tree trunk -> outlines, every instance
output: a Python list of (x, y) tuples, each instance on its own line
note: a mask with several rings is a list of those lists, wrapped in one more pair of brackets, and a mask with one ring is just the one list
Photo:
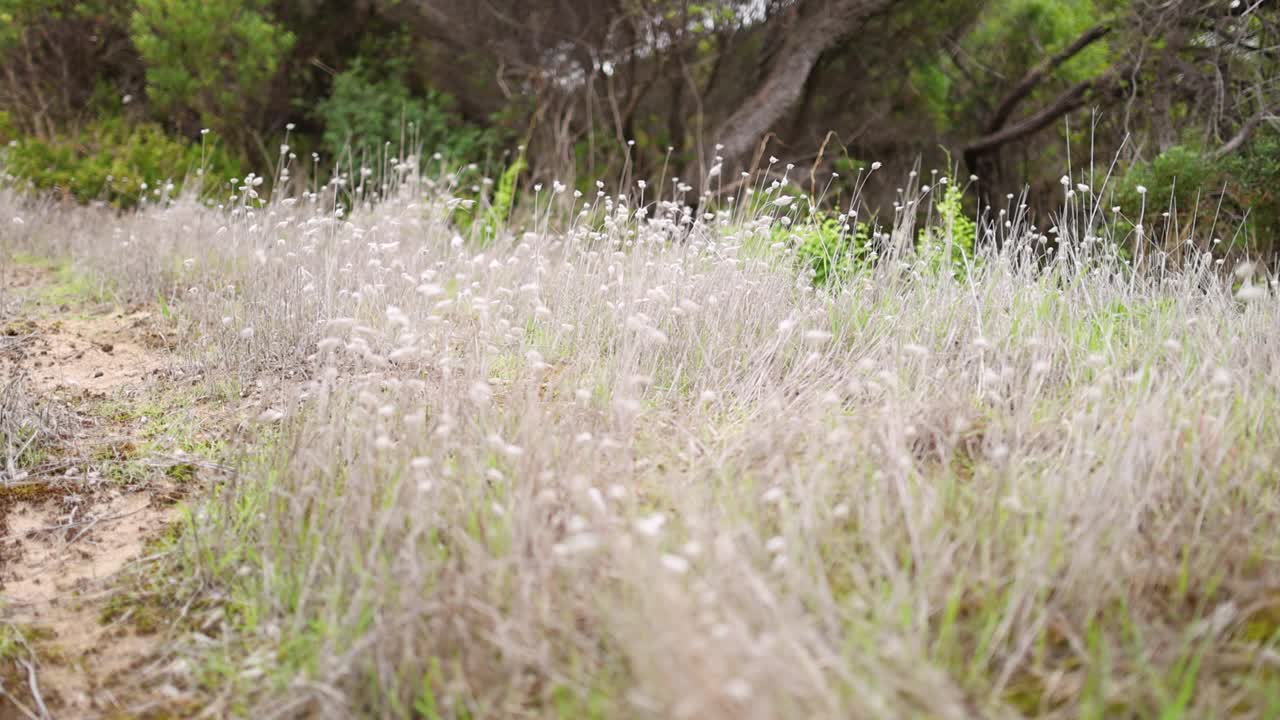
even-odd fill
[[(791, 23), (780, 46), (757, 86), (732, 114), (720, 124), (709, 139), (723, 146), (719, 153), (726, 161), (726, 166), (745, 166), (760, 140), (788, 111), (800, 99), (806, 82), (823, 52), (858, 29), (871, 17), (892, 5), (892, 0), (807, 0), (801, 5), (799, 20)], [(689, 168), (682, 176), (692, 177), (698, 174), (698, 168)]]

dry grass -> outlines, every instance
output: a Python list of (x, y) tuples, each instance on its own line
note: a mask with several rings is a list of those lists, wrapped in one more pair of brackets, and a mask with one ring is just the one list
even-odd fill
[(217, 714), (458, 717), (938, 717), (1276, 717), (1280, 704), (1280, 308), (1268, 277), (1241, 282), (1194, 252), (1175, 269), (1152, 250), (1139, 274), (1115, 258), (1112, 227), (1089, 208), (1069, 205), (1056, 255), (1022, 222), (998, 228), (1002, 243), (962, 273), (941, 272), (909, 247), (918, 213), (910, 202), (880, 239), (884, 261), (833, 291), (814, 290), (767, 234), (781, 208), (684, 217), (678, 203), (649, 204), (643, 219), (632, 202), (600, 195), (582, 216), (547, 210), (485, 248), (454, 234), (450, 189), (414, 180), (380, 204), (335, 214), (331, 192), (223, 211), (183, 202), (117, 218), (92, 210), (52, 213), (0, 194), (0, 217), (26, 220), (2, 230), (10, 248), (70, 257), (132, 298), (157, 299), (180, 324), (189, 361), (209, 377), (280, 381), (298, 393), (260, 418), (279, 427), (273, 446), (246, 458), (242, 475), (195, 509), (178, 547), (217, 639), (192, 644), (191, 660)]

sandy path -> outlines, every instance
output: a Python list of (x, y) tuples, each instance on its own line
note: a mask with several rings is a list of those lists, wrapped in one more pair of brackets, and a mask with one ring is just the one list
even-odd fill
[[(30, 716), (60, 718), (129, 717), (164, 703), (163, 683), (155, 682), (164, 656), (162, 633), (141, 634), (128, 617), (104, 622), (110, 602), (120, 589), (122, 571), (141, 560), (148, 542), (174, 520), (176, 511), (162, 479), (127, 488), (103, 478), (85, 458), (105, 443), (121, 443), (120, 430), (83, 413), (95, 403), (137, 390), (168, 366), (167, 354), (150, 313), (89, 308), (75, 313), (28, 302), (2, 322), (4, 343), (0, 345), (0, 388), (21, 377), (30, 402), (58, 406), (69, 448), (66, 462), (51, 462), (0, 481), (0, 620), (38, 639), (32, 643), (34, 662), (5, 657), (0, 672), (7, 698), (0, 699), (0, 718)], [(34, 294), (49, 277), (49, 271), (27, 268), (4, 274), (6, 299)]]

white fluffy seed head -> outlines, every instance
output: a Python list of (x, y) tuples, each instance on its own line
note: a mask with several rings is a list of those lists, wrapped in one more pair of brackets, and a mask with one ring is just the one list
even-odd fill
[(468, 395), (472, 402), (483, 405), (488, 403), (492, 398), (492, 388), (487, 382), (481, 381), (477, 381), (471, 385)]
[(666, 515), (662, 513), (655, 513), (635, 521), (634, 525), (636, 530), (641, 534), (650, 537), (657, 537), (661, 532), (667, 521)]
[(688, 572), (690, 568), (690, 563), (687, 559), (680, 555), (672, 553), (666, 553), (661, 556), (661, 564), (669, 571), (676, 574), (682, 575)]

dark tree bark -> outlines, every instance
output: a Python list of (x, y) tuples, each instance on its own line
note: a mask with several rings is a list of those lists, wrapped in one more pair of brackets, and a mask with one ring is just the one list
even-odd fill
[(1077, 84), (1061, 93), (1048, 104), (1021, 120), (1010, 124), (1015, 111), (1055, 70), (1087, 48), (1110, 34), (1111, 26), (1099, 25), (1087, 30), (1060, 52), (1048, 57), (1027, 72), (1001, 99), (983, 129), (983, 135), (968, 143), (963, 150), (964, 162), (969, 171), (984, 179), (979, 191), (983, 204), (990, 204), (989, 193), (999, 179), (995, 177), (999, 167), (998, 152), (1004, 145), (1029, 137), (1056, 122), (1064, 116), (1084, 106), (1092, 93), (1114, 82), (1122, 73), (1113, 68), (1101, 76)]
[(1276, 111), (1272, 109), (1264, 109), (1256, 113), (1247, 120), (1243, 124), (1236, 134), (1212, 153), (1212, 157), (1216, 160), (1238, 151), (1249, 139), (1253, 133), (1269, 115)]
[(995, 133), (1002, 129), (1012, 116), (1015, 109), (1050, 73), (1094, 43), (1107, 36), (1111, 31), (1110, 26), (1100, 25), (1086, 31), (1062, 51), (1046, 59), (1028, 72), (1002, 99), (994, 112), (985, 130), (987, 134)]
[(971, 142), (965, 148), (966, 155), (980, 155), (993, 151), (1006, 144), (1022, 139), (1047, 127), (1069, 113), (1081, 108), (1085, 103), (1091, 91), (1103, 85), (1107, 79), (1113, 77), (1114, 73), (1109, 73), (1103, 77), (1083, 81), (1063, 92), (1050, 103), (1029, 116), (1011, 125), (1002, 127)]
[[(800, 99), (806, 82), (823, 52), (864, 25), (869, 19), (893, 5), (893, 0), (829, 0), (825, 2), (810, 0), (799, 7), (799, 17), (791, 24), (756, 87), (716, 129), (708, 139), (723, 146), (720, 153), (729, 165), (741, 166), (763, 137)], [(685, 172), (690, 178), (695, 173)]]

